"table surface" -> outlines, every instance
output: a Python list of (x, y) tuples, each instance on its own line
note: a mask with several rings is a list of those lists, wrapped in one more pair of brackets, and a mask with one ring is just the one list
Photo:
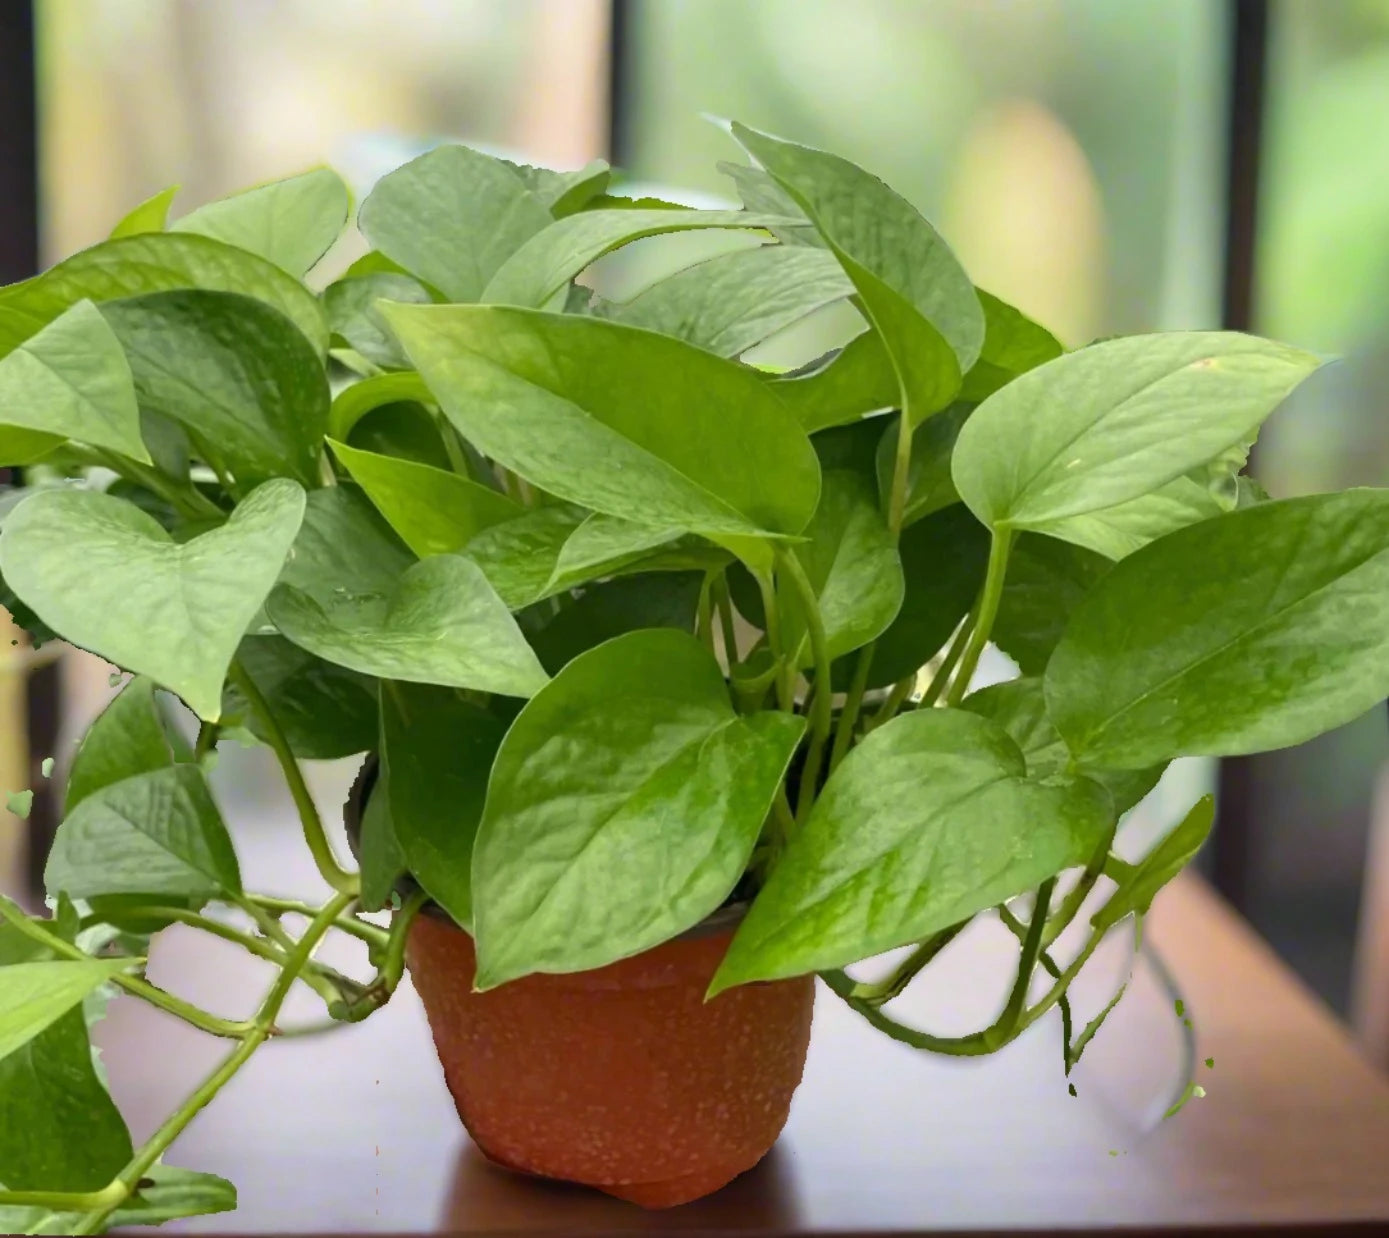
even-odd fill
[[(763, 1164), (710, 1199), (652, 1214), (582, 1189), (517, 1178), (484, 1164), (466, 1139), (450, 1104), (418, 1000), (407, 983), (389, 1007), (364, 1024), (266, 1046), (174, 1147), (169, 1162), (223, 1174), (240, 1188), (238, 1212), (180, 1224), (201, 1232), (641, 1233), (666, 1230), (766, 1234), (1201, 1228), (1206, 1233), (1276, 1222), (1291, 1226), (1389, 1222), (1389, 1082), (1360, 1060), (1342, 1028), (1204, 884), (1187, 875), (1162, 894), (1148, 923), (1149, 940), (1179, 979), (1197, 1030), (1203, 1098), (1162, 1120), (1181, 1066), (1180, 1022), (1150, 960), (1140, 957), (1132, 986), (1073, 1076), (1079, 1095), (1069, 1096), (1061, 1064), (1059, 1021), (1051, 1016), (992, 1058), (962, 1062), (921, 1054), (879, 1036), (822, 989), (806, 1075), (781, 1142)], [(149, 1132), (225, 1048), (135, 1002), (122, 1001), (99, 1031), (114, 1090), (138, 1138)], [(980, 976), (1007, 978), (1016, 947), (1000, 926), (982, 923), (952, 946), (897, 1006), (899, 1016), (948, 1034), (988, 1019), (1000, 994), (981, 988)], [(230, 948), (210, 965), (206, 941), (171, 929), (157, 944), (150, 972), (157, 981), (230, 1014), (244, 1012), (265, 981), (258, 964)], [(1121, 934), (1106, 943), (1077, 984), (1078, 1018), (1098, 1009), (1132, 963), (1131, 941)]]

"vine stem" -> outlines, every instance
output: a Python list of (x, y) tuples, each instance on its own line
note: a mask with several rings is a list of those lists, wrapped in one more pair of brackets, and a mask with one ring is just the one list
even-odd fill
[(718, 573), (713, 586), (713, 598), (720, 624), (727, 668), (730, 675), (740, 662), (740, 657), (732, 609), (732, 605), (725, 568)]
[(156, 469), (115, 453), (89, 447), (80, 454), (91, 462), (108, 469), (134, 484), (141, 486), (169, 502), (180, 514), (190, 519), (211, 518), (225, 519), (227, 513), (191, 485), (187, 490), (180, 489)]
[(977, 618), (971, 628), (957, 672), (946, 697), (947, 705), (956, 705), (965, 695), (991, 631), (999, 608), (1014, 531), (1008, 528), (993, 529), (986, 575), (978, 606)]
[[(139, 977), (116, 972), (109, 978), (111, 982), (127, 992), (209, 1034), (224, 1038), (237, 1038), (245, 1034), (252, 1024), (246, 1022), (227, 1020), (210, 1014)], [(89, 961), (90, 956), (77, 947), (51, 933), (27, 917), (12, 913), (4, 901), (0, 899), (0, 917), (9, 922), (20, 932), (63, 957), (77, 961)], [(132, 964), (141, 961), (132, 957)]]
[(779, 709), (789, 713), (794, 711), (794, 692), (793, 687), (795, 671), (794, 665), (789, 668), (789, 674), (785, 673), (780, 622), (775, 589), (772, 584), (760, 571), (755, 574), (763, 604), (765, 629), (769, 648), (773, 658), (780, 668), (776, 676), (776, 687)]
[(826, 744), (833, 720), (830, 662), (826, 632), (814, 589), (795, 553), (778, 549), (778, 562), (798, 594), (802, 605), (813, 658), (815, 680), (810, 723), (810, 738), (805, 765), (802, 770), (796, 805), (796, 820), (798, 824), (804, 821), (814, 801)]
[[(251, 915), (268, 935), (273, 937), (274, 933), (266, 930), (265, 924), (273, 921), (274, 916), (291, 913), (311, 920), (317, 913), (317, 909), (300, 901), (265, 895), (246, 895), (243, 902), (235, 903)], [(372, 948), (384, 948), (389, 936), (389, 931), (377, 925), (360, 920), (353, 916), (339, 917), (334, 927), (360, 939)], [(256, 913), (256, 909), (269, 914), (268, 921), (263, 921)]]
[(877, 642), (871, 642), (859, 651), (854, 673), (835, 732), (829, 763), (829, 774), (833, 773), (849, 750), (858, 719)]
[(355, 895), (341, 891), (321, 908), (293, 950), (240, 1043), (204, 1080), (177, 1111), (163, 1123), (102, 1194), (119, 1192), (119, 1196), (103, 1203), (88, 1213), (72, 1232), (78, 1235), (91, 1235), (100, 1231), (110, 1214), (135, 1192), (147, 1172), (193, 1119), (275, 1031), (275, 1020), (293, 984), (322, 938), (332, 927), (338, 916), (353, 903)]
[(347, 895), (355, 895), (360, 889), (360, 877), (340, 867), (334, 855), (321, 819), (287, 739), (272, 712), (267, 701), (240, 663), (233, 661), (228, 675), (247, 702), (259, 721), (283, 771), (301, 821), (306, 842), (321, 876), (334, 890)]
[(895, 539), (899, 535), (904, 521), (906, 500), (909, 482), (910, 462), (913, 433), (909, 423), (904, 392), (904, 407), (899, 420), (892, 484), (889, 499), (888, 526)]

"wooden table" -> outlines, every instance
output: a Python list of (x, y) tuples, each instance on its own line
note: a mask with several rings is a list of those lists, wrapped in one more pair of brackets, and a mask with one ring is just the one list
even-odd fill
[[(781, 1234), (1154, 1230), (1181, 1227), (1212, 1234), (1273, 1222), (1302, 1233), (1337, 1226), (1389, 1234), (1389, 1082), (1363, 1063), (1338, 1024), (1203, 883), (1186, 876), (1163, 894), (1149, 923), (1151, 938), (1179, 978), (1198, 1029), (1204, 1099), (1161, 1122), (1179, 1066), (1179, 1022), (1151, 967), (1140, 961), (1132, 987), (1074, 1075), (1079, 1096), (1068, 1096), (1054, 1017), (993, 1058), (961, 1063), (921, 1054), (879, 1037), (823, 990), (806, 1074), (782, 1142), (762, 1165), (711, 1199), (673, 1211), (652, 1214), (584, 1190), (514, 1178), (483, 1163), (468, 1143), (452, 1110), (417, 999), (407, 985), (388, 1008), (363, 1025), (266, 1047), (174, 1148), (170, 1162), (222, 1173), (241, 1189), (238, 1213), (184, 1223), (201, 1232), (645, 1233), (651, 1231)], [(149, 1131), (224, 1048), (134, 1002), (118, 1002), (101, 1035), (115, 1093), (139, 1138)], [(980, 974), (1006, 978), (1015, 947), (998, 926), (981, 925), (940, 958), (925, 983), (898, 1004), (901, 1016), (948, 1033), (989, 1017), (999, 994), (979, 991)], [(162, 938), (151, 969), (154, 979), (233, 1014), (244, 1009), (265, 981), (237, 951), (209, 957), (176, 931)], [(1097, 1010), (1131, 961), (1122, 935), (1101, 948), (1076, 994), (1080, 1008)]]

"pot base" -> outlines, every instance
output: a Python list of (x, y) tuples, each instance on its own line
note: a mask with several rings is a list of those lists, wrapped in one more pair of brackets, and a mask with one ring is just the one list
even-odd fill
[(666, 1208), (708, 1195), (755, 1165), (772, 1146), (785, 1123), (808, 1048), (814, 989), (813, 977), (736, 987), (705, 1003), (703, 994), (731, 939), (732, 929), (678, 939), (637, 956), (585, 974), (528, 976), (483, 993), (472, 992), (475, 961), (471, 937), (440, 916), (420, 915), (411, 927), (406, 958), (431, 1024), (445, 1078), (465, 1127), (487, 1159), (511, 1171), (581, 1183), (649, 1208)]

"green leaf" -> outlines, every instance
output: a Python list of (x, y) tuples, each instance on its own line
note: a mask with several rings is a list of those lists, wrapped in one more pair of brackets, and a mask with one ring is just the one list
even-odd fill
[(127, 959), (32, 961), (13, 964), (0, 968), (0, 1060), (4, 1059), (50, 1027), (100, 985), (130, 965)]
[(718, 170), (733, 179), (738, 197), (748, 211), (784, 216), (802, 226), (772, 228), (772, 232), (782, 244), (827, 249), (824, 239), (809, 224), (799, 203), (779, 185), (775, 179), (762, 169), (720, 160), (716, 165)]
[(724, 357), (736, 357), (821, 307), (852, 295), (855, 289), (832, 254), (815, 248), (770, 245), (724, 253), (685, 269), (654, 284), (628, 302), (608, 307), (607, 316), (617, 321), (679, 338)]
[(388, 594), (344, 594), (324, 600), (285, 583), (276, 588), (268, 604), (268, 616), (284, 636), (319, 657), (367, 675), (529, 697), (547, 682), (547, 677), (509, 612), (477, 564), (461, 557), (441, 554), (416, 564), (404, 572)]
[(3, 427), (6, 463), (25, 463), (23, 457), (50, 440), (50, 449), (65, 439), (116, 452), (148, 464), (151, 460), (140, 434), (140, 416), (130, 368), (120, 344), (98, 309), (89, 301), (83, 299), (0, 360), (0, 423)]
[[(905, 589), (900, 609), (893, 621), (877, 639), (867, 687), (886, 687), (917, 671), (941, 649), (969, 610), (982, 586), (988, 554), (988, 532), (958, 503), (903, 530), (899, 546)], [(846, 690), (854, 668), (852, 659), (835, 667), (835, 684)]]
[[(955, 403), (917, 428), (913, 435), (908, 470), (908, 486), (904, 509), (904, 525), (909, 525), (937, 511), (958, 503), (959, 497), (951, 472), (951, 457), (961, 428), (973, 409), (971, 404)], [(880, 493), (887, 496), (891, 491), (900, 421), (893, 419), (879, 442), (876, 460), (876, 470)]]
[(417, 561), (358, 488), (338, 485), (308, 493), (303, 522), (279, 582), (309, 595), (325, 606), (347, 597), (382, 597), (394, 588), (402, 574)]
[(353, 278), (344, 278), (329, 285), (322, 295), (324, 308), (331, 331), (373, 364), (392, 370), (407, 368), (408, 362), (376, 308), (378, 300), (427, 304), (432, 300), (428, 290), (413, 277), (387, 272), (376, 272)]
[(451, 302), (475, 302), (481, 299), (489, 281), (528, 239), (554, 223), (546, 204), (529, 191), (515, 169), (506, 162), (457, 144), (433, 149), (382, 177), (361, 205), (358, 226), (375, 248), (427, 283), (441, 290)]
[(487, 527), (519, 516), (524, 509), (508, 497), (458, 474), (422, 464), (363, 451), (329, 439), (334, 454), (410, 549), (420, 558), (456, 551)]
[(144, 1177), (145, 1185), (112, 1214), (109, 1224), (113, 1228), (131, 1225), (156, 1225), (168, 1220), (236, 1210), (237, 1202), (236, 1189), (233, 1184), (216, 1175), (158, 1164), (147, 1170)]
[(266, 259), (297, 279), (305, 275), (329, 249), (346, 224), (350, 205), (348, 188), (335, 171), (321, 166), (301, 174), (268, 183), (201, 206), (170, 225), (170, 231), (199, 234), (230, 244)]
[(1062, 519), (1110, 507), (1150, 492), (1235, 445), (1248, 441), (1261, 422), (1320, 362), (1316, 357), (1280, 344), (1231, 332), (1195, 332), (1134, 336), (1097, 344), (1048, 362), (1014, 380), (980, 405), (959, 434), (952, 471), (962, 499), (990, 527), (1034, 528), (1045, 524), (1052, 536), (1063, 536)]
[(209, 238), (176, 233), (149, 233), (105, 242), (75, 254), (39, 276), (0, 291), (0, 357), (6, 354), (80, 300), (89, 299), (98, 303), (176, 289), (196, 288), (241, 294), (265, 302), (289, 318), (313, 344), (319, 356), (327, 352), (328, 330), (318, 301), (303, 285), (269, 262), (244, 251)]
[(403, 371), (372, 376), (343, 388), (334, 398), (330, 407), (328, 430), (330, 436), (340, 441), (349, 441), (354, 427), (365, 416), (374, 409), (401, 402), (434, 403), (433, 396), (418, 374), (411, 371)]
[(606, 191), (611, 178), (611, 168), (605, 160), (595, 159), (576, 170), (561, 172), (541, 167), (513, 164), (509, 165), (522, 182), (550, 211), (555, 218), (563, 218), (585, 208), (595, 198)]
[(702, 533), (756, 536), (799, 533), (812, 515), (818, 494), (819, 470), (809, 440), (752, 371), (676, 340), (597, 319), (492, 306), (396, 306), (385, 310), (388, 320), (451, 421), (477, 449), (554, 495), (605, 513), (649, 525), (668, 525)]
[(607, 253), (636, 240), (661, 234), (709, 228), (762, 230), (780, 226), (795, 226), (798, 221), (778, 216), (726, 210), (616, 209), (612, 210), (587, 210), (553, 222), (521, 246), (493, 275), (479, 297), (468, 298), (492, 304), (537, 308), (544, 307), (569, 281)]
[(156, 700), (153, 680), (138, 675), (127, 683), (87, 730), (71, 766), (65, 792), (65, 808), (69, 813), (84, 799), (98, 790), (132, 776), (173, 765), (174, 758)]
[(382, 684), (382, 762), (387, 774), (391, 813), (397, 839), (410, 871), (422, 887), (460, 926), (472, 926), (471, 863), (474, 839), (482, 814), (491, 766), (507, 726), (500, 718), (447, 689), (399, 683)]
[(276, 309), (238, 294), (193, 289), (162, 292), (107, 304), (102, 312), (128, 355), (142, 409), (183, 424), (212, 464), (220, 464), (243, 486), (278, 476), (290, 476), (307, 486), (318, 485), (321, 444), (330, 407), (326, 374), (304, 336)]
[(473, 908), (478, 957), (476, 988), (489, 988), (530, 972), (571, 972), (596, 968), (668, 940), (708, 916), (725, 900), (743, 873), (781, 778), (804, 728), (804, 719), (776, 712), (739, 718), (732, 709), (721, 671), (710, 652), (692, 637), (672, 630), (649, 630), (618, 637), (576, 658), (517, 716), (496, 757), (473, 857)]
[(239, 641), (278, 576), (305, 511), (304, 492), (293, 482), (277, 479), (261, 486), (237, 506), (225, 525), (178, 545), (155, 520), (125, 501), (91, 491), (74, 489), (38, 491), (6, 518), (0, 540), (0, 569), (11, 586), (64, 639), (151, 679), (182, 697), (200, 718), (213, 722), (219, 718), (222, 684)]
[(553, 675), (580, 654), (610, 639), (638, 629), (673, 628), (692, 635), (704, 576), (697, 571), (664, 575), (642, 574), (603, 582), (586, 589), (578, 600), (566, 606), (532, 637), (532, 643), (545, 669)]
[(671, 528), (652, 528), (603, 514), (594, 514), (587, 517), (564, 541), (555, 560), (554, 569), (545, 585), (544, 596), (549, 596), (587, 583), (601, 577), (623, 575), (633, 571), (652, 572), (713, 571), (729, 561), (730, 556), (719, 548)]
[(804, 826), (796, 831), (739, 929), (710, 988), (710, 996), (733, 985), (842, 966), (925, 937), (1028, 890), (1065, 869), (1087, 861), (1113, 821), (1108, 793), (1087, 779), (1045, 785), (1028, 779), (1018, 746), (992, 721), (958, 710), (928, 709), (902, 715), (870, 733), (845, 759), (824, 788)]
[[(1025, 677), (992, 685), (966, 696), (960, 707), (993, 720), (1009, 734), (1024, 754), (1029, 778), (1044, 780), (1066, 774), (1071, 764), (1071, 754), (1046, 713), (1042, 679), (1036, 677)], [(1131, 771), (1080, 771), (1106, 787), (1112, 796), (1116, 815), (1127, 812), (1153, 789), (1166, 766), (1159, 764), (1146, 769)]]
[[(318, 658), (276, 634), (245, 637), (238, 648), (236, 659), (268, 702), (295, 756), (306, 759), (332, 760), (351, 756), (373, 748), (378, 727), (375, 681), (357, 673)], [(228, 685), (223, 698), (223, 719), (237, 718), (262, 742), (269, 742), (263, 726), (233, 685)]]
[[(903, 565), (894, 540), (880, 511), (873, 483), (856, 472), (832, 469), (824, 474), (819, 507), (805, 531), (806, 541), (795, 544), (791, 550), (800, 561), (817, 597), (831, 659), (839, 658), (873, 640), (890, 626), (901, 608), (904, 592)], [(783, 623), (787, 651), (798, 651), (801, 666), (813, 664), (804, 612), (798, 598), (788, 594)]]
[(180, 187), (176, 184), (160, 191), (135, 206), (115, 225), (108, 238), (112, 240), (141, 234), (162, 232), (166, 229), (169, 209)]
[(870, 413), (896, 407), (902, 402), (898, 379), (879, 335), (870, 329), (855, 337), (843, 348), (800, 370), (770, 378), (768, 383), (806, 432), (811, 434), (839, 425), (853, 423)]
[(1111, 927), (1130, 914), (1144, 915), (1148, 912), (1157, 893), (1193, 859), (1210, 834), (1215, 814), (1215, 798), (1206, 794), (1195, 804), (1182, 821), (1124, 876), (1116, 890), (1092, 918), (1092, 924), (1101, 930)]
[(531, 509), (515, 519), (489, 527), (467, 544), (464, 554), (481, 567), (492, 586), (511, 610), (518, 610), (546, 596), (560, 555), (570, 535), (584, 523), (587, 514), (581, 509), (565, 503)]
[(49, 893), (78, 898), (116, 894), (166, 895), (202, 901), (221, 895), (241, 893), (239, 869), (231, 840), (200, 768), (192, 764), (180, 764), (131, 777), (92, 792), (70, 811), (59, 828), (44, 873)]
[(1079, 604), (1046, 670), (1048, 712), (1075, 756), (1097, 766), (1132, 769), (1180, 755), (1234, 755), (1292, 746), (1349, 721), (1389, 696), (1389, 491), (1367, 489), (1269, 503), (1229, 513), (1177, 531), (1143, 548), (1114, 567)]
[[(380, 910), (388, 904), (396, 883), (406, 868), (406, 861), (395, 831), (389, 791), (389, 780), (385, 773), (379, 772), (367, 798), (360, 824), (359, 856), (361, 883), (361, 906), (368, 911)], [(438, 783), (432, 787), (437, 791)]]
[(369, 411), (354, 424), (347, 444), (358, 449), (451, 471), (453, 463), (443, 438), (439, 419), (424, 405), (412, 402), (401, 402), (379, 406)]
[(975, 289), (985, 318), (985, 335), (979, 358), (965, 376), (960, 393), (961, 400), (977, 404), (1014, 379), (1039, 365), (1062, 355), (1064, 349), (1051, 333), (1015, 308), (981, 289)]
[(853, 282), (865, 313), (881, 337), (900, 382), (904, 409), (913, 426), (948, 404), (959, 390), (961, 379), (979, 356), (985, 333), (984, 315), (970, 279), (941, 238), (910, 204), (871, 174), (839, 157), (733, 124), (732, 134), (766, 169), (803, 209)]
[[(54, 1022), (15, 1051), (0, 1055), (0, 1168), (5, 1186), (12, 1190), (96, 1191), (107, 1185), (134, 1155), (130, 1134), (96, 1071), (83, 1010), (71, 1007)], [(104, 978), (130, 963), (126, 960), (93, 961), (89, 963), (27, 964), (23, 967), (68, 967)], [(13, 968), (6, 968), (0, 990), (0, 1005), (9, 997)], [(0, 1224), (7, 1220), (0, 1210)]]
[(999, 609), (991, 634), (993, 642), (1014, 660), (1025, 675), (1041, 675), (1072, 614), (1081, 601), (1110, 568), (1109, 560), (1089, 550), (1035, 534), (1022, 534), (1014, 543)]

